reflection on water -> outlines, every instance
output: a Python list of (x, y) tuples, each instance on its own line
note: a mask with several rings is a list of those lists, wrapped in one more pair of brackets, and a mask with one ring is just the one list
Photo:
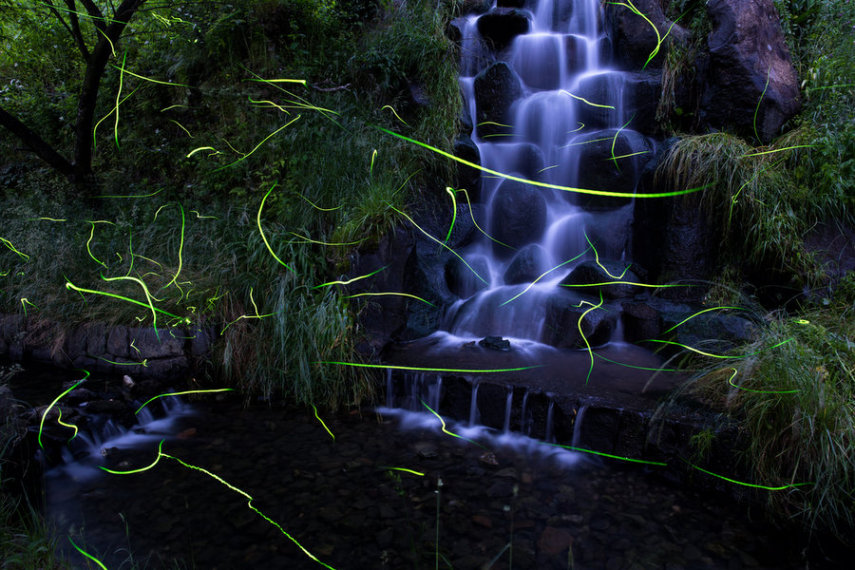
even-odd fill
[[(338, 569), (397, 568), (458, 568), (799, 568), (785, 539), (749, 521), (745, 513), (716, 497), (705, 498), (664, 485), (644, 470), (599, 462), (527, 439), (448, 423), (447, 430), (461, 438), (443, 433), (437, 416), (388, 411), (322, 417), (335, 436), (334, 441), (311, 413), (262, 406), (243, 411), (236, 402), (196, 406), (196, 414), (175, 418), (175, 436), (165, 443), (162, 452), (221, 477), (223, 482), (164, 457), (152, 469), (129, 475), (84, 476), (73, 470), (55, 470), (46, 477), (49, 512), (60, 528), (114, 569), (128, 559), (128, 547), (137, 561), (159, 569), (177, 561), (182, 568), (321, 568), (275, 527), (247, 506), (247, 493), (255, 506), (323, 562)], [(150, 442), (137, 451), (118, 449), (107, 454), (106, 463), (111, 469), (130, 470), (152, 464), (158, 453)]]

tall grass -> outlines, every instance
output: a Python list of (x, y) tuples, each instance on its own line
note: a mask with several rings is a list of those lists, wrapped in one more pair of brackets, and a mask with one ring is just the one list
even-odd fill
[(711, 365), (695, 377), (691, 389), (711, 405), (738, 419), (747, 434), (747, 444), (740, 457), (742, 464), (762, 484), (772, 486), (811, 483), (805, 486), (767, 493), (769, 511), (781, 520), (798, 520), (814, 535), (829, 533), (851, 546), (855, 543), (855, 458), (852, 452), (855, 429), (855, 344), (851, 340), (855, 335), (855, 307), (850, 303), (835, 305), (835, 311), (814, 311), (797, 318), (773, 314), (754, 343), (739, 349), (740, 354), (751, 354), (746, 358)]
[(793, 150), (773, 151), (796, 145), (802, 132), (795, 132), (767, 147), (756, 149), (734, 135), (723, 133), (689, 136), (680, 139), (669, 151), (657, 168), (656, 184), (666, 183), (676, 188), (703, 187), (702, 204), (703, 214), (718, 231), (722, 241), (723, 262), (738, 265), (746, 262), (759, 266), (776, 266), (789, 269), (800, 275), (812, 275), (813, 266), (801, 243), (802, 237), (808, 226), (808, 220), (800, 214), (794, 198), (794, 185), (785, 167), (783, 158)]

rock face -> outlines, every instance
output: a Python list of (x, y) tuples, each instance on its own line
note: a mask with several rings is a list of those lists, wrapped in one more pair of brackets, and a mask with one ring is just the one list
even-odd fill
[(486, 122), (504, 124), (510, 123), (510, 108), (514, 101), (519, 98), (522, 92), (522, 85), (520, 79), (506, 62), (497, 62), (485, 70), (476, 77), (474, 84), (474, 89), (478, 112), (476, 119), (478, 131), (481, 137), (493, 134), (506, 134), (508, 129), (494, 124), (481, 124)]
[[(632, 194), (642, 168), (650, 158), (651, 148), (646, 139), (635, 131), (619, 131), (610, 129), (580, 136), (578, 142), (583, 143), (578, 170), (578, 187), (593, 190)], [(588, 210), (612, 209), (628, 204), (631, 198), (606, 197), (580, 193), (577, 200)]]
[(782, 125), (799, 111), (800, 103), (798, 81), (781, 29), (779, 17), (772, 0), (710, 0), (707, 7), (709, 15), (713, 22), (713, 30), (709, 37), (709, 68), (706, 78), (705, 92), (701, 102), (702, 120), (715, 128), (731, 128), (743, 135), (755, 134), (763, 143), (768, 142), (777, 135)]
[(516, 36), (527, 33), (530, 28), (530, 23), (526, 13), (522, 10), (501, 8), (480, 17), (477, 24), (479, 33), (490, 45), (494, 50), (499, 51), (508, 46)]
[[(610, 29), (615, 49), (616, 58), (619, 63), (630, 68), (641, 68), (646, 62), (648, 67), (659, 67), (663, 65), (668, 44), (674, 41), (685, 42), (688, 38), (689, 32), (667, 18), (662, 10), (662, 0), (634, 0), (633, 4), (649, 21), (624, 6), (611, 3), (606, 4), (605, 10), (606, 22)], [(647, 63), (649, 57), (654, 51), (662, 38), (666, 38), (655, 57)]]
[[(546, 218), (546, 203), (541, 193), (531, 187), (518, 182), (505, 180), (495, 192), (491, 225), (494, 237), (498, 240), (513, 247), (521, 247), (538, 239), (542, 233)], [(504, 255), (507, 249), (496, 244), (495, 250), (497, 254)]]

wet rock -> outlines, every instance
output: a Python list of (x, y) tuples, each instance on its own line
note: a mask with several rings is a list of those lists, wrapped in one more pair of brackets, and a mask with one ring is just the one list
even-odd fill
[(658, 338), (662, 330), (661, 318), (659, 312), (650, 305), (644, 302), (628, 302), (622, 304), (622, 317), (624, 325), (624, 337), (627, 342), (636, 342), (647, 339)]
[[(477, 202), (480, 198), (480, 190), (481, 172), (477, 169), (457, 162), (457, 189), (463, 188), (467, 190), (471, 202)], [(480, 153), (478, 148), (469, 136), (461, 135), (454, 140), (453, 152), (454, 156), (475, 164), (480, 164)]]
[(626, 74), (628, 96), (625, 99), (625, 104), (629, 106), (628, 111), (633, 117), (628, 128), (647, 135), (653, 135), (661, 131), (656, 119), (656, 115), (662, 89), (662, 71), (647, 71)]
[(557, 527), (547, 526), (541, 534), (536, 545), (540, 551), (550, 556), (556, 555), (571, 547), (574, 541), (572, 534), (568, 529)]
[(779, 133), (782, 125), (800, 110), (799, 82), (782, 31), (779, 17), (772, 0), (757, 0), (750, 2), (739, 0), (711, 0), (707, 5), (708, 14), (713, 23), (713, 30), (708, 39), (709, 53), (709, 68), (705, 80), (706, 87), (701, 103), (701, 119), (715, 128), (729, 128), (748, 136), (756, 134), (762, 143), (767, 143)]
[[(506, 62), (496, 62), (476, 76), (474, 83), (474, 91), (477, 109), (476, 120), (478, 133), (481, 137), (493, 134), (507, 134), (508, 128), (500, 126), (511, 123), (510, 109), (512, 104), (522, 95), (522, 85), (520, 79)], [(496, 123), (500, 124), (484, 124), (482, 123)]]
[(98, 414), (111, 414), (118, 415), (124, 413), (130, 409), (127, 402), (112, 400), (95, 400), (80, 404), (87, 413)]
[(610, 3), (605, 6), (606, 22), (611, 31), (610, 35), (615, 43), (615, 54), (618, 62), (627, 67), (637, 69), (644, 66), (652, 52), (656, 49), (659, 39), (669, 34), (665, 45), (660, 46), (659, 52), (646, 66), (651, 67), (661, 67), (664, 63), (669, 44), (675, 41), (685, 43), (689, 37), (689, 32), (665, 17), (661, 0), (636, 0), (633, 4), (646, 18), (641, 17), (625, 6)]
[[(588, 294), (602, 293), (604, 298), (611, 299), (631, 297), (639, 291), (640, 287), (630, 284), (639, 282), (638, 276), (628, 269), (626, 265), (621, 262), (600, 260), (600, 262), (586, 261), (580, 264), (561, 282), (561, 286), (583, 286), (578, 288)], [(607, 285), (599, 285), (595, 287), (588, 287), (588, 285), (595, 285), (600, 283), (611, 283)], [(623, 281), (626, 283), (613, 283), (617, 281)]]
[(539, 277), (546, 269), (546, 255), (541, 246), (537, 244), (528, 244), (517, 252), (504, 274), (503, 279), (506, 284), (530, 283)]
[[(498, 240), (513, 247), (521, 247), (539, 239), (546, 220), (546, 205), (545, 200), (541, 193), (530, 187), (516, 181), (504, 180), (496, 191), (493, 201), (493, 213), (490, 226), (494, 228), (493, 237)], [(497, 244), (493, 249), (505, 255), (506, 248)]]
[(492, 528), (493, 526), (492, 520), (488, 516), (484, 515), (477, 514), (472, 516), (472, 522), (475, 524), (484, 528)]
[(479, 341), (478, 344), (490, 350), (505, 352), (509, 352), (511, 349), (511, 344), (509, 340), (494, 336), (487, 336)]
[[(578, 186), (582, 188), (603, 191), (633, 194), (643, 168), (649, 159), (652, 148), (647, 139), (635, 131), (609, 129), (581, 136), (576, 139), (583, 144), (579, 160)], [(580, 194), (578, 198), (581, 206), (588, 210), (605, 210), (618, 208), (629, 203), (632, 198), (608, 197), (585, 194)]]
[[(579, 297), (561, 290), (558, 294), (552, 296), (547, 303), (545, 329), (545, 338), (541, 341), (559, 348), (583, 348), (587, 346), (585, 341), (592, 346), (597, 346), (608, 342), (617, 323), (617, 311), (604, 308), (590, 310), (594, 300), (580, 306)], [(579, 323), (580, 319), (584, 340), (579, 331)]]
[(501, 51), (511, 43), (516, 36), (527, 33), (531, 26), (527, 13), (523, 10), (499, 8), (479, 18), (477, 24), (479, 33), (491, 46), (496, 51)]
[(489, 275), (489, 268), (486, 260), (482, 258), (474, 258), (467, 262), (470, 265), (467, 267), (462, 260), (456, 257), (452, 257), (446, 264), (445, 269), (446, 281), (450, 290), (459, 297), (465, 299), (486, 288), (490, 285), (486, 281)]
[(474, 13), (478, 14), (487, 12), (490, 8), (492, 4), (492, 0), (461, 0), (459, 4), (461, 14), (467, 14)]

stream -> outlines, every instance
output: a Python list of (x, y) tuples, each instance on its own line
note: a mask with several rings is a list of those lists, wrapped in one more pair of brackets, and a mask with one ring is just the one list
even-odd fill
[[(106, 474), (86, 462), (52, 468), (45, 477), (47, 510), (61, 537), (67, 535), (110, 568), (127, 567), (129, 560), (148, 568), (321, 568), (294, 541), (331, 568), (575, 568), (579, 569), (702, 568), (798, 568), (795, 541), (745, 514), (745, 510), (717, 496), (704, 496), (669, 485), (652, 470), (563, 450), (523, 436), (448, 422), (445, 434), (437, 416), (383, 408), (323, 417), (324, 425), (309, 412), (260, 404), (244, 409), (237, 398), (220, 401), (201, 401), (175, 415), (159, 461), (151, 468), (125, 475)], [(137, 445), (115, 450), (109, 441), (102, 444), (102, 464), (116, 471), (130, 471), (151, 466), (157, 455), (157, 444), (141, 437)], [(62, 549), (82, 568), (85, 561), (62, 539)]]

